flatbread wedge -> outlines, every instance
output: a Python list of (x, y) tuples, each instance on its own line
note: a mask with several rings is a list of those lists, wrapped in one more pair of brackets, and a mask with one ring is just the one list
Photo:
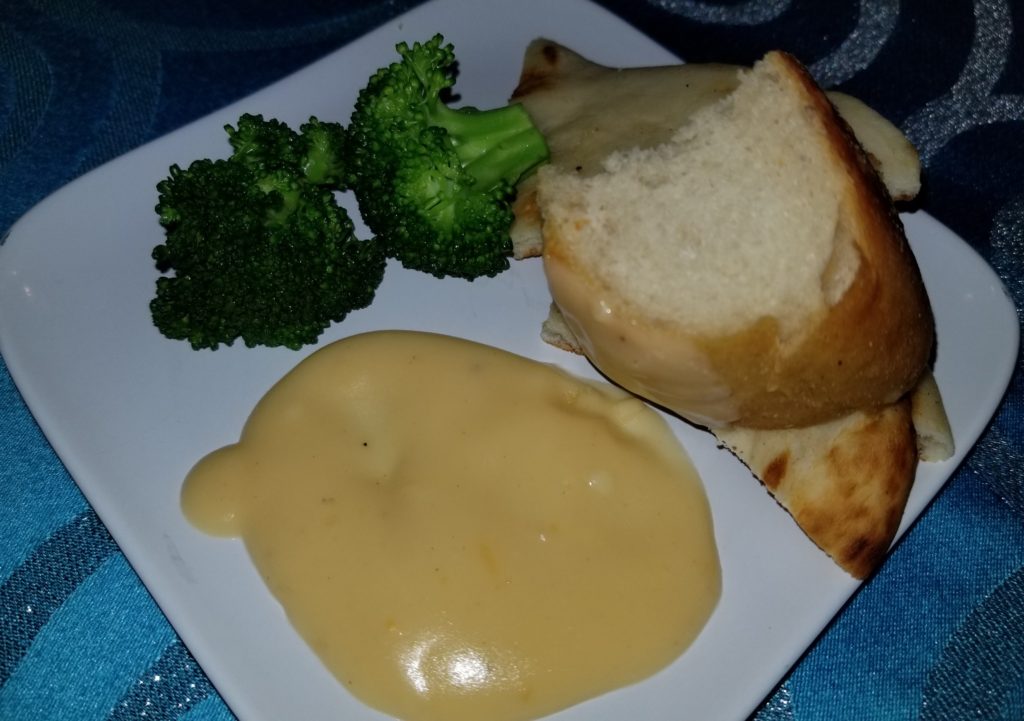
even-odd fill
[(898, 531), (919, 461), (947, 460), (953, 453), (952, 433), (933, 376), (930, 372), (907, 398), (882, 409), (857, 412), (831, 422), (798, 429), (756, 430), (733, 427), (713, 430), (715, 436), (747, 466), (815, 544), (855, 578), (864, 579), (882, 562)]
[(877, 411), (857, 412), (831, 422), (798, 429), (754, 430), (734, 427), (714, 430), (715, 436), (747, 466), (815, 544), (853, 577), (864, 579), (882, 562), (898, 529), (912, 484), (918, 459), (909, 398)]

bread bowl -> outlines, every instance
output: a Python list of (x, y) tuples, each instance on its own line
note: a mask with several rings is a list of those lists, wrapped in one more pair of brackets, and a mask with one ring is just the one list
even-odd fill
[(538, 172), (537, 197), (543, 220), (543, 262), (553, 299), (584, 354), (613, 381), (694, 422), (708, 427), (791, 428), (825, 422), (851, 412), (893, 404), (913, 388), (927, 370), (934, 347), (934, 321), (921, 277), (888, 192), (850, 129), (799, 62), (783, 52), (772, 52), (741, 76), (737, 89), (695, 112), (666, 143), (614, 152), (603, 161), (603, 172), (585, 175), (551, 165)]

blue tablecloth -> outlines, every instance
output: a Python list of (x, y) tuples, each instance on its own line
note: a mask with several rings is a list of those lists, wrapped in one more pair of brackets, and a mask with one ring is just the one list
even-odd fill
[[(752, 61), (768, 49), (785, 47), (807, 63), (821, 83), (859, 96), (898, 124), (921, 150), (926, 180), (920, 206), (954, 229), (984, 255), (1007, 284), (1019, 310), (1024, 302), (1024, 6), (1010, 0), (838, 0), (826, 3), (809, 0), (603, 0), (607, 6), (688, 60)], [(128, 150), (244, 95), (312, 61), (416, 3), (409, 0), (339, 2), (259, 0), (219, 3), (208, 0), (4, 0), (0, 5), (0, 237), (30, 206), (75, 177)], [(977, 447), (878, 574), (863, 588), (754, 716), (758, 721), (828, 719), (1023, 719), (1024, 707), (1024, 439), (1020, 362), (1008, 396)], [(33, 422), (5, 367), (0, 367), (0, 719), (229, 719), (232, 715), (169, 626)]]

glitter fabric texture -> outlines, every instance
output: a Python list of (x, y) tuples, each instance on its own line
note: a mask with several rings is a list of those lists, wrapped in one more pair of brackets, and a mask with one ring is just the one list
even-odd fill
[[(688, 61), (750, 62), (777, 47), (797, 55), (822, 84), (856, 95), (898, 124), (920, 149), (926, 177), (920, 206), (962, 236), (997, 270), (1019, 310), (1024, 300), (1024, 3), (1001, 0), (600, 0), (603, 4)], [(4, 0), (0, 20), (0, 241), (17, 218), (54, 190), (107, 160), (271, 83), (419, 3), (414, 0), (326, 2), (319, 0), (216, 2), (207, 0)], [(769, 697), (751, 711), (751, 721), (976, 720), (1012, 721), (1024, 718), (1024, 383), (1019, 360), (1009, 393), (978, 445), (876, 577), (867, 583)], [(14, 721), (127, 719), (230, 721), (231, 713), (170, 627), (46, 442), (0, 363), (0, 719)]]

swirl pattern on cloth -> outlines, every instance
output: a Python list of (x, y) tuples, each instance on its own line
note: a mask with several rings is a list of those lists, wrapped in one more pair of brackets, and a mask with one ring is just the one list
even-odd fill
[(1018, 569), (973, 610), (961, 627), (954, 633), (938, 661), (929, 673), (924, 689), (920, 715), (921, 721), (962, 721), (969, 719), (1012, 721), (1024, 717), (1024, 569)]

